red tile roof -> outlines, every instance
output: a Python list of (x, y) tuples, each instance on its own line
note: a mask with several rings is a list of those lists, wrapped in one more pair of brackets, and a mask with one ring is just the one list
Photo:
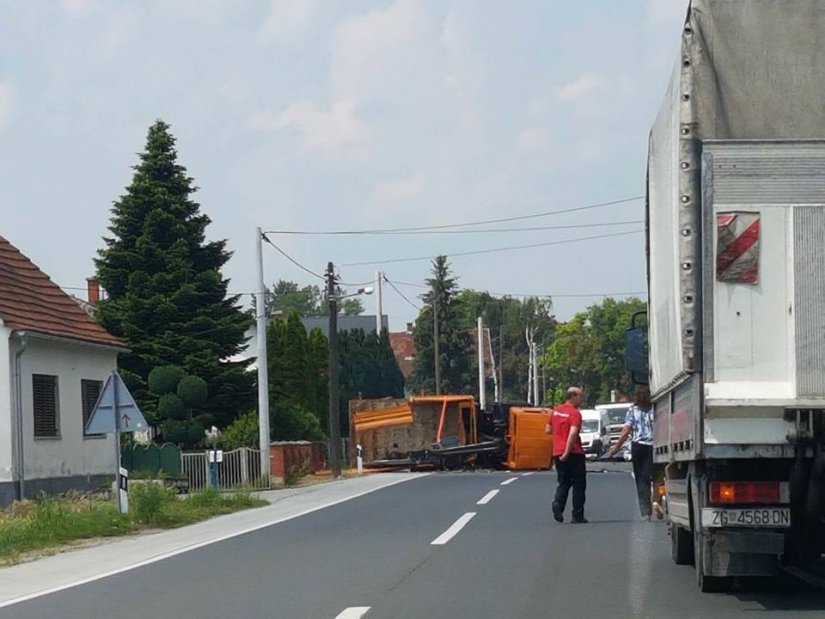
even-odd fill
[(407, 332), (397, 332), (393, 333), (389, 333), (390, 344), (397, 361), (402, 374), (406, 381), (409, 377), (413, 368), (414, 358), (416, 353), (412, 334)]
[(16, 330), (24, 330), (43, 334), (123, 348), (123, 344), (93, 319), (67, 294), (4, 237), (0, 236), (0, 318), (7, 327)]

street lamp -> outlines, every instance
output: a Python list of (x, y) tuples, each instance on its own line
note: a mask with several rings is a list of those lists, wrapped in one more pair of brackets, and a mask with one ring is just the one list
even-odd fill
[(336, 285), (333, 262), (329, 262), (326, 275), (327, 285), (326, 295), (329, 313), (329, 332), (328, 336), (329, 354), (329, 367), (328, 371), (329, 379), (328, 388), (329, 424), (330, 436), (329, 453), (330, 467), (333, 478), (339, 478), (341, 474), (341, 442), (339, 400), (339, 378), (337, 324), (338, 302), (344, 299), (360, 295), (368, 295), (373, 293), (373, 287), (369, 286), (360, 288), (354, 293), (343, 295), (336, 295)]

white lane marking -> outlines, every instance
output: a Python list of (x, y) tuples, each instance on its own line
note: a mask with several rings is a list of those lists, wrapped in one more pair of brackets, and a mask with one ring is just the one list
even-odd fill
[(335, 619), (358, 619), (364, 615), (369, 611), (371, 607), (349, 607), (337, 615)]
[(510, 484), (514, 482), (518, 479), (517, 477), (513, 477), (501, 482), (500, 486), (501, 485), (504, 486)]
[(528, 472), (522, 473), (523, 478), (524, 477), (532, 475), (534, 473), (532, 471)]
[(0, 608), (6, 607), (92, 582), (135, 569), (185, 553), (206, 546), (272, 526), (339, 504), (406, 481), (413, 478), (403, 478), (375, 488), (371, 488), (362, 492), (301, 511), (301, 512), (262, 523), (205, 541), (199, 542), (180, 548), (119, 568), (70, 583), (57, 586), (15, 598), (0, 602)]
[(486, 504), (499, 493), (499, 489), (494, 489), (489, 492), (477, 502), (478, 505), (482, 505)]
[(431, 545), (444, 545), (458, 533), (472, 518), (476, 516), (476, 512), (468, 512), (461, 516), (447, 530), (434, 540), (431, 543)]

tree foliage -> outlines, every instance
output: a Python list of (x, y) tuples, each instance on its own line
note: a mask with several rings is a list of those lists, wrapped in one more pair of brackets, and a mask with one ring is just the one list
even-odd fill
[(442, 394), (455, 394), (470, 393), (474, 392), (471, 356), (471, 336), (461, 317), (457, 280), (451, 276), (446, 256), (439, 256), (432, 262), (432, 277), (426, 280), (430, 290), (422, 297), (425, 305), (420, 312), (413, 331), (416, 355), (410, 380), (410, 388), (416, 392), (435, 393), (435, 342), (433, 310), (438, 319), (439, 330), (440, 390)]
[[(230, 257), (224, 240), (206, 241), (206, 229), (211, 221), (192, 198), (195, 188), (184, 167), (178, 163), (175, 141), (166, 123), (158, 120), (148, 131), (146, 146), (125, 193), (114, 203), (109, 231), (96, 263), (98, 276), (108, 295), (97, 307), (98, 318), (106, 329), (120, 338), (131, 351), (118, 357), (121, 373), (138, 402), (151, 417), (156, 412), (157, 398), (149, 393), (148, 377), (152, 369), (167, 365), (179, 366), (188, 373), (202, 378), (209, 384), (209, 397), (203, 408), (210, 412), (206, 424), (225, 425), (254, 402), (253, 377), (246, 371), (247, 363), (227, 361), (242, 350), (250, 320), (238, 305), (239, 296), (227, 296), (228, 280), (221, 277), (221, 270)], [(194, 436), (195, 429), (175, 427), (176, 436)]]
[[(265, 299), (267, 316), (272, 316), (279, 311), (284, 317), (294, 311), (301, 317), (329, 315), (328, 305), (324, 298), (324, 294), (320, 286), (310, 285), (300, 287), (298, 283), (284, 280), (279, 280), (265, 295)], [(360, 315), (365, 311), (362, 301), (356, 297), (351, 297), (338, 303), (339, 314), (350, 315)], [(345, 296), (346, 290), (340, 289), (339, 293)]]
[(254, 410), (246, 413), (238, 417), (223, 431), (221, 439), (225, 448), (231, 450), (243, 447), (252, 448), (258, 448), (259, 444), (259, 435), (258, 412)]
[(366, 334), (362, 329), (339, 332), (339, 362), (340, 366), (339, 381), (339, 406), (342, 434), (347, 435), (349, 430), (348, 411), (348, 401), (361, 398), (368, 399), (389, 397), (399, 398), (404, 396), (404, 379), (390, 345), (388, 333), (384, 330), (380, 336), (373, 333)]
[[(554, 340), (548, 347), (544, 356), (544, 362), (553, 385), (560, 391), (570, 385), (579, 385), (584, 388), (586, 401), (589, 405), (610, 401), (611, 390), (615, 390), (618, 397), (629, 396), (633, 388), (630, 378), (624, 367), (624, 335), (634, 313), (646, 310), (644, 302), (636, 298), (620, 301), (608, 297), (602, 303), (589, 306), (587, 311), (577, 314), (568, 322), (558, 327)], [(561, 393), (556, 393), (557, 401)]]
[[(281, 440), (317, 440), (326, 434), (329, 426), (328, 383), (328, 363), (329, 353), (327, 339), (318, 328), (307, 333), (297, 313), (293, 310), (287, 318), (279, 317), (270, 323), (267, 334), (271, 422), (273, 438)], [(382, 397), (403, 397), (404, 382), (391, 348), (386, 331), (381, 337), (358, 331), (339, 331), (339, 403), (343, 434), (348, 433), (347, 403), (360, 395), (365, 398)]]
[[(468, 330), (476, 328), (478, 317), (482, 317), (484, 326), (489, 329), (493, 355), (496, 363), (501, 401), (522, 402), (527, 400), (529, 352), (526, 333), (529, 328), (534, 332), (534, 341), (541, 347), (552, 340), (557, 324), (552, 312), (552, 302), (547, 298), (530, 297), (522, 300), (510, 297), (497, 298), (487, 293), (465, 288), (457, 295), (464, 328)], [(486, 381), (486, 388), (491, 400), (495, 381), (491, 378)], [(477, 375), (477, 355), (472, 355), (472, 374)]]

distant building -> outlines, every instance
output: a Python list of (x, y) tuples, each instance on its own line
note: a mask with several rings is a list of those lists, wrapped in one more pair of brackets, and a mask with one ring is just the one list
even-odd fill
[[(362, 329), (366, 334), (376, 333), (376, 315), (363, 314), (365, 315), (339, 315), (337, 319), (338, 332)], [(303, 317), (302, 321), (307, 331), (318, 328), (328, 337), (329, 331), (329, 317), (325, 316), (313, 316), (311, 317)], [(387, 315), (382, 315), (382, 328), (388, 331), (388, 319)]]
[(390, 344), (397, 362), (405, 381), (407, 380), (412, 372), (416, 352), (412, 333), (413, 323), (407, 323), (407, 327), (406, 331), (389, 333)]
[[(413, 336), (413, 323), (407, 323), (406, 331), (389, 333), (390, 344), (400, 369), (406, 381), (412, 373), (416, 352)], [(495, 378), (495, 358), (493, 353), (491, 337), (489, 328), (484, 328), (483, 333), (485, 372), (486, 378)], [(469, 331), (472, 339), (470, 351), (474, 359), (477, 354), (478, 330), (474, 328)]]

